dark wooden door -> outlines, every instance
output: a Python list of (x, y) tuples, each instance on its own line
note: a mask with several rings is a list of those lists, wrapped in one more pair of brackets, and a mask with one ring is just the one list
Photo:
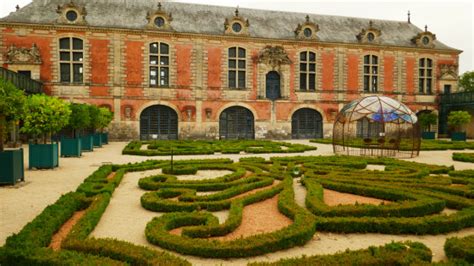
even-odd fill
[(266, 76), (266, 98), (271, 100), (275, 100), (281, 98), (280, 85), (280, 75), (275, 71), (270, 71)]
[(302, 139), (323, 138), (323, 128), (322, 117), (320, 113), (315, 110), (307, 108), (303, 108), (298, 110), (293, 114), (292, 119), (292, 139)]
[(251, 111), (243, 107), (231, 107), (226, 109), (221, 113), (219, 123), (219, 127), (220, 139), (254, 139), (254, 117)]
[(174, 139), (178, 139), (178, 120), (177, 113), (173, 109), (166, 106), (160, 105), (155, 105), (145, 109), (141, 114), (140, 119), (140, 139), (143, 140), (162, 139), (160, 140)]

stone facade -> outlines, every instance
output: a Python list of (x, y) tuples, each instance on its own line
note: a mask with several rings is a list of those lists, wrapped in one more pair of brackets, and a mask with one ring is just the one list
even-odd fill
[[(169, 28), (163, 31), (146, 28), (142, 30), (106, 27), (85, 27), (82, 23), (78, 25), (13, 23), (9, 21), (0, 21), (0, 53), (5, 55), (0, 63), (5, 67), (16, 71), (37, 68), (35, 77), (44, 82), (47, 93), (75, 102), (89, 103), (110, 108), (115, 114), (113, 123), (109, 129), (112, 138), (123, 139), (139, 138), (140, 131), (140, 117), (145, 108), (155, 105), (168, 106), (177, 113), (179, 138), (219, 138), (219, 117), (227, 107), (242, 106), (251, 111), (254, 117), (255, 138), (291, 138), (292, 114), (302, 108), (310, 108), (320, 113), (323, 119), (323, 136), (330, 136), (333, 122), (338, 111), (349, 101), (369, 94), (364, 91), (364, 55), (374, 55), (378, 56), (378, 91), (370, 94), (383, 94), (401, 101), (415, 111), (437, 109), (437, 98), (447, 84), (455, 91), (459, 50), (420, 46), (414, 43), (412, 47), (389, 45), (379, 42), (371, 43), (359, 35), (369, 33), (372, 28), (360, 30), (354, 37), (356, 43), (322, 41), (317, 38), (303, 38), (300, 30), (294, 39), (270, 39), (254, 37), (250, 30), (245, 34), (198, 34), (173, 31)], [(83, 40), (83, 80), (80, 84), (60, 83), (59, 40), (64, 37), (71, 37)], [(169, 44), (169, 85), (164, 87), (150, 87), (149, 60), (150, 51), (149, 45), (154, 42)], [(229, 87), (228, 79), (229, 51), (231, 47), (245, 48), (245, 88), (237, 89)], [(306, 51), (315, 52), (315, 91), (300, 91), (300, 53)], [(42, 62), (36, 62), (31, 66), (7, 61), (8, 49), (13, 46), (26, 48), (37, 47)], [(419, 58), (428, 58), (432, 60), (432, 93), (419, 93)], [(266, 75), (271, 71), (276, 71), (280, 77), (280, 98), (272, 101), (266, 98)], [(244, 27), (252, 27), (252, 21), (243, 20)], [(407, 40), (417, 36), (406, 36)], [(178, 19), (174, 17), (171, 26)], [(422, 37), (418, 36), (417, 44)], [(312, 26), (316, 34), (316, 26)], [(382, 30), (380, 34), (388, 34)]]

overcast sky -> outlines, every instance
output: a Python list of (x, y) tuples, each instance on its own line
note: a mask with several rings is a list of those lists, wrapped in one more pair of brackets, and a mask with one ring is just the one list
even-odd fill
[[(261, 0), (257, 1), (227, 0), (187, 0), (178, 2), (189, 2), (216, 5), (236, 6), (252, 8), (299, 12), (358, 17), (406, 21), (407, 17), (407, 11), (410, 10), (411, 14), (411, 22), (420, 28), (428, 24), (428, 30), (436, 34), (438, 40), (450, 46), (464, 51), (460, 56), (460, 73), (474, 70), (474, 22), (473, 18), (474, 14), (474, 6), (470, 0), (458, 0), (432, 1), (428, 0), (400, 1), (386, 1), (382, 0), (376, 1), (364, 0), (366, 1), (354, 0), (335, 1), (327, 0), (298, 0), (294, 1), (282, 0)], [(31, 2), (31, 0), (0, 0), (0, 17), (3, 17), (14, 11), (17, 4), (23, 6)]]

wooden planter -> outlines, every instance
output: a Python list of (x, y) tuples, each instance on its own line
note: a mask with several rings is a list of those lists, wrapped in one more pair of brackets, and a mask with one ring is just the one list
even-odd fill
[(29, 144), (29, 169), (35, 168), (40, 169), (49, 169), (53, 168), (58, 167), (59, 163), (59, 152), (58, 143), (53, 143), (51, 144)]
[(451, 140), (454, 141), (466, 141), (467, 137), (466, 138), (466, 133), (464, 132), (454, 132), (452, 133), (451, 134)]
[(436, 133), (434, 132), (422, 132), (422, 139), (426, 139), (431, 140), (435, 139), (435, 137)]
[(61, 149), (60, 147), (61, 153), (61, 157), (81, 157), (82, 153), (82, 149), (81, 145), (82, 141), (81, 138), (62, 138), (61, 141)]
[(23, 149), (21, 148), (18, 150), (11, 150), (0, 152), (0, 184), (4, 184), (15, 185), (19, 181), (24, 181), (24, 170)]
[(93, 135), (86, 135), (81, 137), (81, 150), (84, 151), (93, 151), (94, 146)]
[(94, 133), (93, 136), (93, 143), (94, 147), (102, 147), (102, 133)]
[(103, 132), (105, 133), (101, 133), (101, 136), (102, 144), (109, 144), (109, 140), (107, 139), (109, 139), (108, 134), (109, 136), (108, 132)]

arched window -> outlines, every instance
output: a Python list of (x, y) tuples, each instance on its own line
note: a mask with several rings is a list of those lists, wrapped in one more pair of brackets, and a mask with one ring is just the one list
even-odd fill
[(364, 58), (364, 92), (377, 92), (378, 90), (378, 57), (374, 55), (365, 55)]
[(150, 87), (165, 87), (169, 86), (169, 44), (155, 42), (150, 44), (149, 49), (149, 83)]
[(300, 90), (303, 91), (315, 91), (316, 89), (316, 54), (313, 52), (307, 51), (305, 51), (300, 53)]
[(84, 59), (83, 42), (81, 39), (70, 37), (65, 38), (61, 38), (59, 41), (59, 48), (60, 70), (60, 82), (65, 83), (83, 83), (83, 63)]
[(428, 58), (422, 58), (420, 59), (419, 60), (419, 93), (426, 94), (432, 94), (432, 80), (433, 75), (432, 60)]
[(237, 88), (242, 89), (246, 88), (246, 49), (239, 47), (232, 47), (228, 49), (228, 88)]

